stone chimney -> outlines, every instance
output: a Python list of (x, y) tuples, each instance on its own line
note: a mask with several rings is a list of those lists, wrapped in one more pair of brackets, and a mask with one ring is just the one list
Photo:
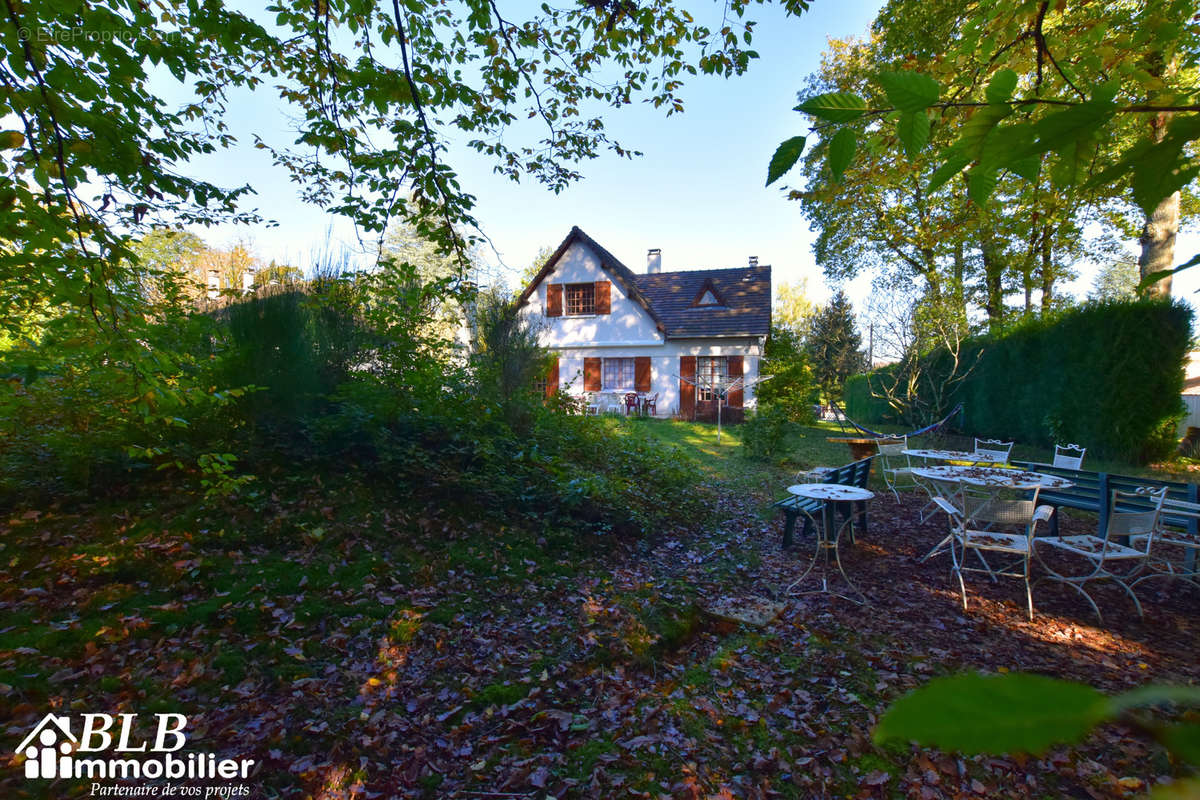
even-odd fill
[(661, 272), (661, 249), (657, 248), (648, 249), (646, 274), (657, 274)]
[(753, 268), (758, 266), (758, 256), (749, 256), (748, 263), (749, 263), (749, 267)]

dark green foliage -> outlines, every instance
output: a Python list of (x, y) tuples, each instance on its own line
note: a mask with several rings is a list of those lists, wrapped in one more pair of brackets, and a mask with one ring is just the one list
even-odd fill
[(809, 361), (825, 399), (840, 400), (846, 379), (864, 370), (867, 366), (860, 336), (856, 329), (851, 303), (843, 291), (839, 291), (828, 304), (815, 315), (812, 321), (806, 345)]
[(760, 375), (772, 377), (756, 386), (756, 395), (760, 405), (777, 407), (792, 421), (810, 425), (814, 420), (813, 406), (819, 401), (819, 391), (799, 336), (793, 329), (775, 326), (765, 344), (764, 355), (759, 367)]
[[(964, 403), (963, 430), (964, 434), (1008, 438), (1031, 444), (1051, 444), (1057, 441), (1079, 442), (1097, 455), (1141, 462), (1165, 456), (1174, 444), (1176, 424), (1182, 412), (1179, 398), (1183, 384), (1183, 366), (1190, 343), (1191, 312), (1186, 306), (1158, 301), (1089, 304), (1049, 320), (1031, 319), (999, 335), (968, 340), (962, 348), (964, 360), (978, 358), (978, 364), (949, 400)], [(868, 397), (865, 378), (848, 388), (848, 413), (860, 422), (881, 422), (886, 404), (881, 398)], [(936, 351), (929, 356), (931, 370), (939, 369), (938, 359), (948, 358), (944, 352)]]
[(894, 383), (895, 365), (890, 365), (874, 370), (869, 373), (852, 376), (846, 381), (843, 398), (845, 413), (855, 421), (864, 424), (893, 423), (898, 421), (894, 410), (886, 398), (885, 387), (890, 386)]
[(741, 430), (743, 445), (748, 456), (756, 459), (769, 460), (777, 457), (784, 447), (789, 430), (792, 426), (787, 412), (778, 405), (761, 405), (756, 413), (748, 417)]

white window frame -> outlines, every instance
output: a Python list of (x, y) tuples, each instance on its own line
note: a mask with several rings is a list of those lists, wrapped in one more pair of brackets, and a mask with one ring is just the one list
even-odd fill
[(723, 385), (728, 382), (729, 374), (729, 356), (698, 356), (696, 366), (696, 384), (697, 400), (701, 402), (711, 402), (718, 397), (711, 387), (713, 382), (703, 380), (720, 377), (719, 385)]
[[(621, 392), (629, 392), (636, 391), (636, 359), (632, 357), (602, 358), (601, 378), (602, 391)], [(628, 383), (625, 383), (626, 377), (626, 371)]]

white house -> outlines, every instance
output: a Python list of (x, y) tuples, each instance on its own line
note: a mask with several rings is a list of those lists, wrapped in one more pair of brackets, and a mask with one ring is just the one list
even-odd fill
[(657, 396), (657, 415), (699, 419), (715, 419), (717, 398), (702, 386), (742, 376), (746, 389), (730, 391), (723, 416), (734, 421), (754, 405), (753, 384), (757, 377), (764, 342), (770, 328), (771, 267), (758, 265), (754, 256), (746, 268), (661, 272), (661, 251), (650, 249), (645, 274), (635, 273), (575, 226), (517, 300), (522, 312), (540, 322), (542, 344), (558, 356), (548, 380), (548, 391), (561, 388), (570, 393), (597, 392), (641, 392)]

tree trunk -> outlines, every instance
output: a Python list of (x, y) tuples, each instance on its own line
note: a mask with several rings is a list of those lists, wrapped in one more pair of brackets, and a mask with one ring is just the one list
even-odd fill
[(1002, 326), (1004, 315), (1004, 298), (1003, 283), (1004, 263), (999, 257), (989, 234), (985, 232), (980, 243), (980, 250), (983, 262), (986, 294), (985, 310), (988, 316), (989, 329), (994, 332)]
[[(1155, 272), (1172, 269), (1174, 262), (1174, 248), (1179, 225), (1179, 213), (1180, 195), (1178, 191), (1159, 202), (1153, 213), (1146, 220), (1139, 240), (1142, 250), (1138, 261), (1140, 277), (1143, 278)], [(1169, 297), (1171, 293), (1172, 279), (1168, 276), (1152, 284), (1147, 291), (1147, 295), (1156, 298)]]
[(1042, 285), (1041, 312), (1044, 317), (1050, 312), (1053, 300), (1053, 288), (1055, 279), (1052, 255), (1052, 248), (1051, 231), (1048, 227), (1041, 240), (1041, 271)]

